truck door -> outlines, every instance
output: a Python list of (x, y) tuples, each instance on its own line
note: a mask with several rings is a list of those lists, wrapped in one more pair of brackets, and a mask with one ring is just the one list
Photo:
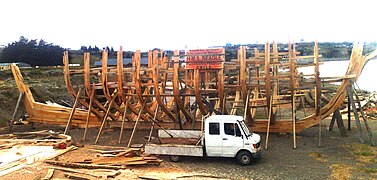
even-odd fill
[(205, 131), (205, 143), (207, 156), (222, 156), (222, 141), (220, 131), (221, 130), (220, 123), (218, 122), (210, 122), (208, 126), (209, 129)]
[(223, 147), (222, 154), (223, 157), (234, 157), (239, 148), (243, 147), (243, 140), (241, 132), (239, 127), (237, 123), (224, 123), (224, 128), (223, 126), (224, 133), (222, 133), (222, 143)]

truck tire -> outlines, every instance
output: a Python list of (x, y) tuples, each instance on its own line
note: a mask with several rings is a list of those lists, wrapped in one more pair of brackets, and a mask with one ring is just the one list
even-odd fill
[(179, 162), (181, 158), (180, 156), (176, 155), (170, 155), (169, 157), (170, 161), (175, 162)]
[(250, 152), (245, 151), (241, 151), (237, 154), (236, 158), (239, 164), (244, 165), (244, 166), (247, 165), (251, 164), (252, 160), (252, 156)]

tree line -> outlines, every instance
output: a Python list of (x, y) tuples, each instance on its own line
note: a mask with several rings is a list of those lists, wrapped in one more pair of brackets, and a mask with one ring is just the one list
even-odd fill
[(49, 43), (42, 39), (40, 40), (33, 39), (29, 40), (23, 36), (21, 36), (18, 41), (13, 42), (8, 44), (2, 51), (0, 58), (0, 62), (6, 63), (17, 62), (23, 62), (31, 65), (32, 66), (49, 66), (62, 65), (62, 59), (63, 53), (66, 49), (54, 44)]

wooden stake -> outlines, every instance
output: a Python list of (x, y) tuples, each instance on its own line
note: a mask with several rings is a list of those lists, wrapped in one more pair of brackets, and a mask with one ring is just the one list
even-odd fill
[(144, 101), (142, 106), (139, 111), (138, 118), (137, 116), (136, 122), (133, 129), (130, 139), (128, 143), (127, 147), (130, 147), (134, 134), (136, 130), (136, 128), (138, 124), (138, 122), (140, 118), (142, 110), (144, 107), (146, 103), (146, 101)]
[(16, 114), (17, 112), (22, 99), (23, 99), (24, 93), (20, 93), (19, 98), (18, 98), (16, 106), (14, 112), (12, 116), (12, 118), (9, 125), (9, 133), (12, 133), (13, 126), (15, 119)]
[(358, 136), (360, 143), (364, 143), (364, 141), (362, 135), (362, 130), (360, 121), (358, 115), (355, 103), (353, 97), (353, 93), (351, 89), (352, 87), (351, 83), (350, 85), (347, 86), (347, 89), (349, 98), (352, 108), (352, 110), (354, 114), (354, 116), (356, 123), (358, 131)]
[(351, 131), (351, 106), (350, 97), (348, 94), (348, 99), (347, 106), (348, 104), (347, 108), (348, 120), (348, 131)]
[(272, 93), (271, 94), (270, 102), (271, 101), (269, 104), (269, 109), (268, 120), (267, 129), (266, 136), (266, 140), (265, 149), (269, 148), (268, 147), (268, 143), (269, 135), (271, 120), (273, 111), (272, 106), (273, 102), (273, 98), (274, 88)]
[(92, 88), (90, 95), (90, 99), (88, 111), (87, 115), (85, 128), (83, 137), (83, 141), (86, 141), (86, 137), (88, 129), (90, 116), (92, 108), (92, 105), (95, 92), (94, 85), (93, 83), (91, 90)]
[(149, 132), (148, 142), (150, 142), (152, 134), (154, 127), (155, 121), (156, 119), (159, 106), (157, 106), (155, 112), (155, 113), (151, 127), (150, 134)]
[(128, 99), (125, 104), (125, 108), (122, 119), (122, 123), (118, 142), (120, 144), (122, 139), (124, 128), (125, 121), (126, 117), (126, 115), (128, 108)]
[(110, 111), (112, 105), (114, 101), (117, 96), (116, 97), (116, 93), (114, 93), (114, 97), (112, 98), (110, 102), (106, 113), (103, 120), (99, 131), (95, 141), (95, 143), (96, 145), (98, 141), (104, 127), (105, 123)]
[(334, 111), (332, 119), (329, 127), (329, 131), (332, 131), (336, 120), (338, 128), (341, 135), (342, 136), (344, 137), (347, 136), (346, 128), (344, 126), (343, 121), (339, 108), (338, 109)]
[(295, 112), (296, 114), (295, 103), (295, 98), (292, 98), (292, 112), (293, 128), (293, 143), (294, 143), (293, 147), (295, 150), (297, 146), (296, 145), (296, 116)]
[(81, 90), (81, 89), (80, 87), (77, 93), (73, 107), (68, 120), (67, 123), (64, 133), (65, 135), (69, 134), (69, 133), (71, 126), (72, 119), (74, 114), (76, 110), (77, 103), (80, 96)]
[[(372, 133), (370, 128), (369, 127), (368, 122), (367, 124), (367, 119), (362, 108), (361, 109), (361, 105), (360, 101), (359, 96), (358, 96), (356, 91), (354, 87), (353, 90), (353, 91), (355, 95), (356, 99), (357, 102), (360, 109), (361, 114), (364, 121), (364, 125), (365, 124), (368, 136), (371, 142), (371, 145), (374, 146), (375, 146), (375, 142), (374, 142)], [(352, 86), (352, 81), (351, 84)]]
[(250, 90), (247, 91), (247, 96), (245, 102), (244, 112), (244, 116), (243, 117), (245, 121), (246, 119), (246, 117), (248, 109), (249, 98), (249, 94)]

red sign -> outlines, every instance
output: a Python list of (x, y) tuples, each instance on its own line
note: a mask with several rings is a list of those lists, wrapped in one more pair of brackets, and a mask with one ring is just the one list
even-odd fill
[(223, 67), (223, 63), (225, 59), (224, 56), (225, 56), (223, 47), (218, 49), (202, 49), (190, 50), (186, 52), (186, 69), (222, 69)]

